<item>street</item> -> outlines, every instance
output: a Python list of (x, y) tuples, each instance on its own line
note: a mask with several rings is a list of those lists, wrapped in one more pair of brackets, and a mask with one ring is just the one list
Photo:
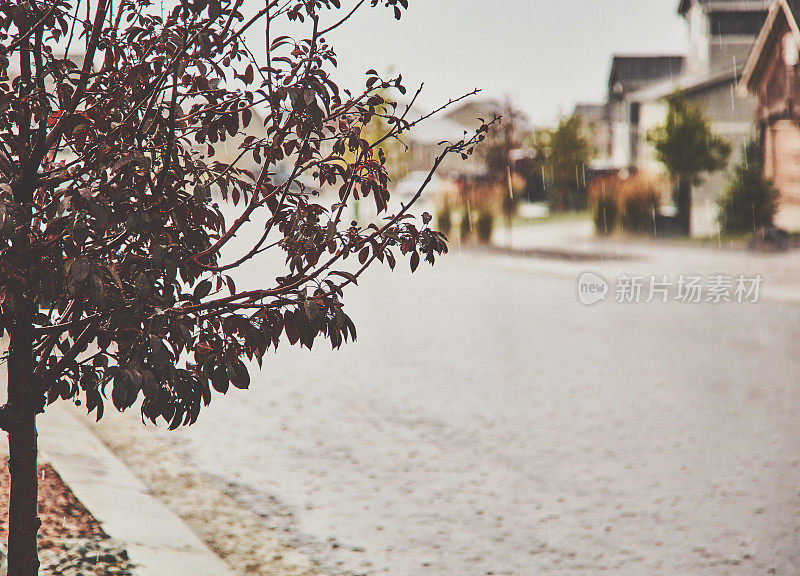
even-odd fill
[(7, 437), (0, 477), (0, 576), (733, 576), (800, 576), (800, 0), (477, 1), (339, 0), (222, 1), (0, 0), (0, 379), (0, 429)]
[[(311, 352), (285, 346), (269, 356), (250, 388), (216, 398), (193, 428), (158, 434), (200, 471), (221, 483), (240, 503), (262, 514), (294, 544), (333, 574), (458, 575), (508, 574), (705, 576), (766, 574), (795, 575), (800, 565), (800, 395), (797, 360), (800, 356), (800, 307), (766, 300), (757, 303), (699, 304), (661, 303), (581, 305), (576, 298), (576, 278), (586, 268), (610, 272), (618, 264), (559, 265), (455, 251), (432, 269), (425, 265), (412, 277), (404, 262), (396, 273), (374, 269), (344, 299), (359, 331), (359, 341), (334, 352), (321, 340)], [(242, 280), (257, 284), (264, 267)]]

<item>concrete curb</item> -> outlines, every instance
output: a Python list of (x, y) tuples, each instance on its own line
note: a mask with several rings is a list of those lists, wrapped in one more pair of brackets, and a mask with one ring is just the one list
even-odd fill
[(570, 262), (593, 262), (618, 261), (622, 262), (643, 260), (642, 256), (631, 254), (622, 254), (599, 250), (590, 251), (548, 248), (511, 248), (494, 245), (471, 245), (463, 248), (476, 253), (498, 254), (526, 258), (533, 258), (547, 260), (560, 260)]
[(182, 520), (149, 494), (147, 489), (91, 432), (85, 425), (69, 412), (70, 407), (57, 403), (48, 407), (45, 415), (38, 419), (39, 441), (43, 461), (49, 461), (77, 497), (102, 524), (107, 533), (124, 544), (139, 576), (234, 576), (229, 567), (209, 549), (187, 526)]

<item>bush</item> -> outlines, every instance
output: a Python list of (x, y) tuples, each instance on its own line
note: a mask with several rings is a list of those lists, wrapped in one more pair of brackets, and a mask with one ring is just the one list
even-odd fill
[(590, 205), (592, 210), (596, 233), (599, 235), (607, 235), (612, 233), (616, 229), (619, 219), (619, 211), (618, 200), (620, 183), (619, 179), (615, 177), (608, 178), (599, 178), (592, 181), (589, 188), (589, 193)]
[(742, 161), (734, 167), (722, 196), (718, 202), (720, 210), (718, 220), (724, 233), (738, 233), (757, 230), (763, 227), (772, 226), (775, 215), (778, 209), (779, 193), (770, 180), (763, 178), (760, 150), (757, 143), (751, 141), (746, 147)]
[(476, 223), (476, 229), (478, 240), (483, 243), (489, 243), (491, 239), (494, 225), (494, 214), (486, 209), (479, 212)]
[(655, 182), (640, 176), (636, 176), (624, 181), (620, 189), (620, 223), (623, 231), (637, 234), (654, 235), (655, 219), (660, 210), (661, 198), (661, 193)]
[(449, 202), (444, 202), (439, 208), (436, 215), (436, 224), (438, 231), (446, 235), (449, 235), (452, 228), (452, 209)]
[(615, 176), (594, 179), (589, 188), (589, 195), (596, 232), (601, 235), (610, 234), (620, 227), (624, 233), (655, 235), (655, 222), (659, 219), (662, 182), (638, 175), (623, 180)]
[(500, 199), (500, 207), (503, 217), (510, 223), (517, 214), (520, 203), (525, 196), (525, 191), (527, 185), (525, 179), (513, 172), (510, 183), (513, 190), (513, 196), (509, 190), (509, 182), (508, 177), (502, 179), (500, 183), (496, 186), (495, 193)]
[(459, 226), (459, 235), (461, 242), (465, 242), (469, 239), (472, 230), (472, 226), (470, 220), (470, 215), (469, 211), (465, 209), (462, 213)]
[[(490, 243), (496, 219), (505, 217), (510, 224), (516, 211), (516, 204), (520, 197), (516, 195), (512, 198), (508, 191), (508, 182), (507, 177), (500, 182), (493, 181), (485, 178), (473, 180), (465, 183), (460, 189), (456, 207), (461, 216), (459, 226), (460, 239), (462, 243), (468, 242), (473, 234), (477, 240), (483, 243)], [(513, 190), (521, 189), (525, 184), (518, 178), (512, 182)]]
[(614, 231), (617, 225), (619, 217), (619, 211), (616, 199), (610, 196), (604, 195), (599, 198), (594, 204), (593, 209), (593, 216), (596, 232), (600, 235), (609, 235)]

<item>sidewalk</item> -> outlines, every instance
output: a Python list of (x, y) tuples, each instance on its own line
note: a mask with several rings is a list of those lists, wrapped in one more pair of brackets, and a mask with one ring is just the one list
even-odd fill
[(595, 236), (593, 224), (589, 219), (547, 222), (515, 227), (512, 232), (510, 247), (505, 228), (499, 227), (495, 232), (492, 247), (484, 250), (511, 258), (516, 258), (519, 266), (556, 272), (563, 275), (577, 275), (589, 269), (610, 279), (622, 275), (665, 275), (673, 277), (689, 274), (709, 276), (716, 274), (741, 275), (752, 277), (759, 275), (763, 278), (763, 298), (784, 303), (800, 304), (800, 250), (777, 253), (759, 253), (714, 246), (701, 246), (670, 241), (605, 238)]
[(76, 496), (101, 523), (107, 533), (124, 544), (139, 576), (232, 576), (230, 569), (202, 543), (177, 516), (149, 494), (147, 488), (74, 416), (69, 413), (70, 407), (59, 402), (48, 407), (46, 415), (38, 419), (39, 440), (41, 460), (51, 463)]

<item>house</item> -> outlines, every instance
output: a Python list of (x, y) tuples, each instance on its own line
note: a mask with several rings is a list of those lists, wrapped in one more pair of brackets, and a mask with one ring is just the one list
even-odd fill
[(610, 138), (606, 157), (611, 160), (611, 165), (624, 169), (635, 170), (643, 136), (639, 129), (641, 114), (641, 105), (636, 93), (654, 85), (670, 84), (682, 74), (686, 63), (683, 56), (618, 56), (613, 57), (608, 83), (607, 117), (609, 121)]
[[(594, 167), (605, 171), (658, 173), (663, 171), (647, 138), (648, 132), (664, 122), (667, 110), (666, 98), (677, 90), (682, 90), (690, 102), (703, 108), (715, 132), (725, 138), (732, 146), (731, 163), (739, 161), (744, 144), (754, 133), (753, 120), (757, 100), (751, 96), (742, 96), (737, 89), (747, 57), (767, 17), (770, 0), (680, 0), (677, 12), (685, 19), (688, 30), (689, 45), (687, 56), (615, 56), (612, 61), (607, 97), (609, 142), (604, 154), (599, 155)], [(725, 174), (721, 172), (707, 178), (694, 192), (695, 233), (706, 234), (715, 230), (716, 200), (723, 189)]]
[[(740, 95), (737, 89), (747, 57), (767, 16), (770, 0), (681, 0), (677, 11), (687, 21), (689, 37), (689, 49), (686, 72), (672, 85), (655, 87), (640, 94), (639, 98), (652, 109), (665, 111), (664, 98), (677, 89), (682, 90), (690, 102), (703, 108), (711, 123), (712, 129), (730, 143), (733, 151), (731, 163), (739, 162), (745, 143), (754, 136), (753, 117), (756, 104), (755, 98)], [(707, 178), (706, 183), (695, 191), (696, 203), (713, 204), (715, 217), (715, 202), (724, 185), (725, 173), (721, 172)], [(648, 169), (657, 166), (650, 147), (645, 144), (640, 149), (640, 165)], [(663, 121), (663, 114), (648, 114), (659, 121), (651, 123), (647, 117), (639, 129), (647, 131)]]
[(606, 104), (578, 103), (573, 110), (573, 116), (580, 116), (583, 120), (590, 136), (595, 156), (601, 156), (606, 157), (610, 148), (611, 142), (611, 135), (609, 113), (609, 108)]
[(689, 73), (708, 73), (723, 69), (738, 69), (744, 62), (764, 22), (770, 0), (681, 0), (677, 11), (687, 22), (689, 29)]
[(762, 145), (764, 176), (773, 180), (781, 195), (781, 205), (776, 221), (779, 226), (796, 229), (800, 226), (800, 66), (800, 31), (798, 24), (800, 13), (800, 0), (775, 0), (772, 4), (766, 21), (745, 66), (740, 88), (744, 92), (748, 92), (757, 98), (755, 118)]
[[(402, 175), (413, 172), (430, 170), (443, 149), (442, 141), (454, 142), (464, 138), (466, 134), (478, 128), (480, 124), (474, 116), (471, 121), (460, 122), (444, 113), (439, 113), (427, 118), (402, 135), (400, 139), (407, 148), (395, 158), (396, 167)], [(443, 161), (438, 170), (438, 175), (451, 176), (462, 173), (471, 174), (484, 173), (485, 167), (478, 156), (471, 156), (465, 161), (457, 154), (449, 154)], [(413, 107), (406, 116), (407, 121), (414, 122), (429, 112)], [(468, 118), (474, 105), (467, 103), (464, 107), (469, 106), (469, 111), (465, 110), (462, 115), (457, 115), (456, 118)]]
[(474, 130), (480, 127), (481, 123), (480, 118), (486, 121), (490, 121), (498, 115), (502, 114), (504, 105), (501, 101), (491, 98), (483, 98), (471, 97), (463, 102), (447, 109), (443, 111), (443, 117), (462, 126), (466, 127), (470, 130)]

